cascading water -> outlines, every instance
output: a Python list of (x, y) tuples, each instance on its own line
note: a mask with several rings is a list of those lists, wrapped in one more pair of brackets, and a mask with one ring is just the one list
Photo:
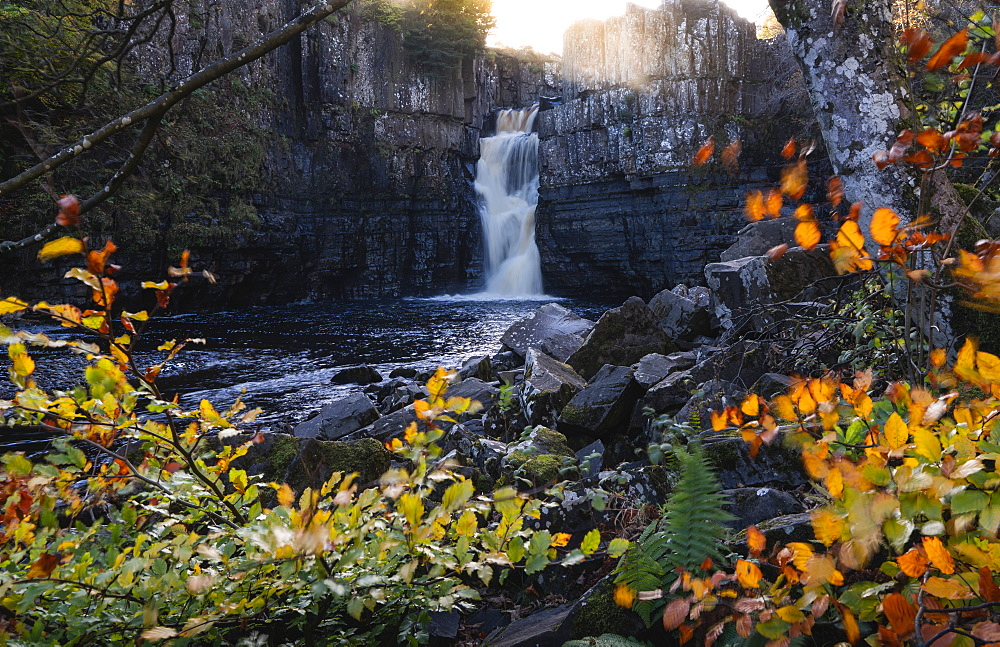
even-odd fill
[(538, 105), (527, 109), (501, 111), (498, 116), (496, 136), (481, 139), (481, 157), (478, 163), (475, 186), (482, 199), (481, 215), (486, 249), (487, 275), (486, 292), (491, 295), (512, 297), (535, 296), (543, 294), (539, 252), (535, 240), (535, 213), (538, 200), (539, 175), (538, 164), (538, 135), (532, 132)]

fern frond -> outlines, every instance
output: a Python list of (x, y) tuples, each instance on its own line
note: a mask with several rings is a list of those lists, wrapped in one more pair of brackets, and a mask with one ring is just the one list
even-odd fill
[(563, 647), (651, 647), (650, 643), (637, 640), (638, 639), (612, 634), (602, 634), (601, 636), (569, 641), (563, 644)]

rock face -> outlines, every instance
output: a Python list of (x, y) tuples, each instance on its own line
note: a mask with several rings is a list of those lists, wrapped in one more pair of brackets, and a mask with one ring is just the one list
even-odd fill
[(558, 422), (559, 428), (571, 442), (581, 447), (595, 439), (607, 439), (619, 432), (623, 432), (627, 429), (630, 416), (635, 403), (642, 393), (642, 389), (633, 379), (634, 371), (631, 367), (604, 365), (597, 374), (590, 385), (579, 393), (563, 408)]
[[(678, 282), (703, 283), (702, 268), (733, 242), (737, 231), (745, 222), (742, 212), (746, 191), (767, 185), (776, 152), (791, 134), (816, 133), (798, 70), (787, 63), (791, 55), (785, 43), (757, 41), (753, 25), (714, 0), (665, 0), (662, 11), (629, 5), (623, 17), (577, 23), (566, 33), (563, 60), (563, 103), (539, 118), (541, 181), (537, 231), (546, 285), (560, 294), (583, 296), (596, 293), (647, 298)], [(739, 137), (743, 143), (740, 174), (729, 176), (713, 163), (692, 171), (690, 163), (695, 150), (712, 134), (721, 145)], [(776, 94), (775, 77), (788, 89)]]
[[(522, 357), (526, 357), (530, 348), (542, 348), (546, 346), (558, 349), (567, 343), (567, 338), (576, 337), (580, 338), (577, 348), (582, 342), (582, 336), (593, 328), (594, 322), (582, 318), (557, 303), (551, 303), (543, 306), (523, 319), (512, 325), (502, 336), (501, 341), (504, 345), (517, 353)], [(557, 357), (561, 362), (566, 359)]]
[(522, 406), (529, 424), (534, 425), (554, 425), (559, 412), (570, 400), (574, 395), (586, 387), (587, 383), (568, 365), (558, 361), (535, 349), (529, 349), (526, 362), (524, 382), (522, 389)]

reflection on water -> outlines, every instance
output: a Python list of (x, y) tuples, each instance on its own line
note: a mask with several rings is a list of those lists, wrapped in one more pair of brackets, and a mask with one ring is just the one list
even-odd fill
[[(183, 315), (153, 320), (145, 338), (149, 345), (138, 352), (141, 367), (153, 364), (163, 355), (153, 350), (164, 339), (205, 338), (206, 344), (185, 349), (161, 376), (161, 385), (166, 393), (178, 393), (187, 407), (206, 397), (218, 407), (227, 407), (242, 394), (247, 405), (264, 409), (260, 421), (273, 423), (279, 421), (296, 422), (334, 398), (358, 387), (331, 385), (330, 378), (340, 368), (368, 363), (385, 375), (398, 366), (429, 370), (439, 365), (458, 368), (467, 358), (500, 350), (499, 338), (510, 324), (542, 305), (541, 301), (483, 300), (453, 298), (387, 300), (343, 303), (332, 302), (199, 315)], [(64, 352), (32, 350), (38, 366), (35, 377), (43, 388), (65, 388), (81, 381), (81, 361)], [(596, 318), (607, 306), (565, 300), (561, 303), (584, 317)], [(53, 336), (66, 336), (68, 329), (50, 325), (32, 327)], [(0, 397), (10, 397), (10, 384), (0, 387)]]

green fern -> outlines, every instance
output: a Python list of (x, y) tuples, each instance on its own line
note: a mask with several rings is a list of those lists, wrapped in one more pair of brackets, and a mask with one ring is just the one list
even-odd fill
[[(676, 578), (678, 569), (696, 572), (708, 557), (718, 564), (726, 563), (720, 547), (728, 531), (725, 524), (734, 518), (722, 508), (729, 502), (719, 492), (720, 487), (713, 470), (701, 447), (696, 445), (691, 451), (677, 450), (676, 454), (681, 467), (680, 478), (672, 495), (665, 506), (663, 518), (649, 526), (624, 556), (617, 569), (616, 582), (624, 584), (637, 591), (667, 590)], [(666, 599), (638, 602), (634, 609), (649, 627), (657, 611), (665, 607)]]
[(564, 643), (563, 647), (650, 647), (650, 643), (640, 641), (634, 638), (620, 636), (615, 634), (604, 634), (598, 637), (591, 637), (578, 640), (574, 640)]

